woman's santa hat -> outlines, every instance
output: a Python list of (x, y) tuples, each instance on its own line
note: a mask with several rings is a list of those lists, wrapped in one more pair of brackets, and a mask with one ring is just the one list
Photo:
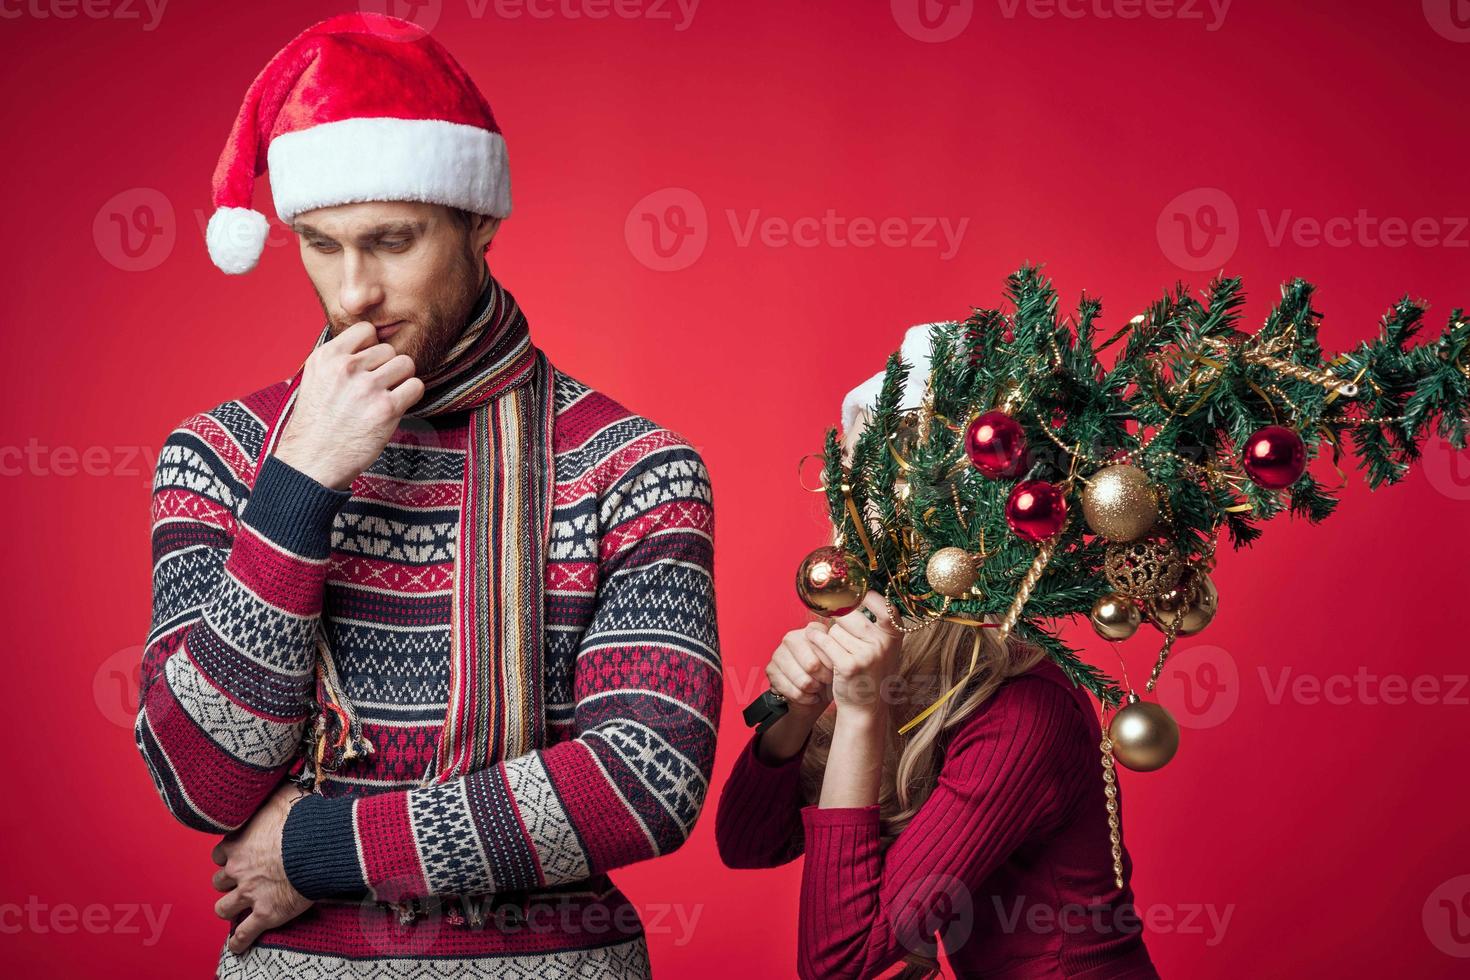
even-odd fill
[(415, 201), (440, 204), (500, 218), (512, 208), (505, 143), (488, 104), (466, 72), (440, 44), (411, 22), (379, 14), (353, 13), (330, 18), (305, 30), (276, 54), (250, 85), (213, 176), (213, 212), (205, 233), (212, 261), (227, 274), (247, 273), (258, 263), (268, 231), (267, 218), (251, 208), (255, 179), (269, 170), (274, 207), (282, 222), (315, 208), (365, 201)]
[[(900, 356), (908, 368), (905, 378), (904, 390), (898, 410), (903, 413), (921, 407), (929, 379), (933, 327), (950, 325), (948, 320), (915, 325), (907, 330), (900, 351)], [(842, 431), (849, 434), (861, 415), (872, 412), (880, 393), (886, 372), (880, 372), (852, 390), (845, 396), (842, 406)]]

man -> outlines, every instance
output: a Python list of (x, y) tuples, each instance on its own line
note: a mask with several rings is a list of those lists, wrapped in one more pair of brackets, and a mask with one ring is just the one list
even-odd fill
[(136, 741), (165, 804), (185, 825), (226, 836), (214, 849), (217, 913), (235, 925), (217, 966), (220, 977), (451, 976), (648, 976), (648, 954), (639, 917), (605, 872), (680, 847), (706, 798), (722, 692), (712, 581), (712, 500), (704, 463), (685, 441), (554, 369), (531, 341), (525, 315), (487, 269), (484, 254), (510, 206), (503, 140), (485, 101), (449, 53), (410, 23), (356, 13), (326, 20), (291, 41), (253, 82), (216, 172), (208, 241), (215, 264), (237, 274), (255, 266), (266, 220), (249, 209), (252, 185), (268, 158), (274, 206), (299, 236), (303, 263), (329, 322), (296, 377), (186, 419), (167, 439), (155, 475), (152, 511), (153, 619), (143, 659)]

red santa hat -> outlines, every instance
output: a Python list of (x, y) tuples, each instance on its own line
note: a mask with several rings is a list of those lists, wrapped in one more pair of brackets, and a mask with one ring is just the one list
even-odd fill
[(379, 14), (353, 13), (329, 18), (303, 31), (276, 54), (250, 85), (213, 176), (213, 212), (205, 233), (211, 260), (227, 274), (247, 273), (257, 264), (268, 232), (267, 218), (251, 208), (255, 179), (269, 170), (274, 207), (282, 222), (315, 208), (362, 201), (416, 201), (440, 204), (498, 217), (510, 214), (509, 174), (504, 141), (489, 105), (467, 73), (439, 43), (411, 22)]

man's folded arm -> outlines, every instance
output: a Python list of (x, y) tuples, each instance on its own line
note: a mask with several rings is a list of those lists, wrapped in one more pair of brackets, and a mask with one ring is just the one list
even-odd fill
[(168, 436), (155, 469), (151, 508), (153, 570), (151, 625), (142, 660), (135, 740), (163, 800), (175, 817), (190, 827), (216, 833), (237, 829), (251, 816), (287, 772), (298, 753), (312, 693), (316, 643), (333, 519), (352, 492), (326, 487), (273, 456), (267, 456), (251, 489), (238, 477), (254, 462), (215, 417), (199, 414)]
[(595, 613), (579, 645), (574, 678), (574, 738), (438, 785), (356, 798), (307, 797), (292, 806), (283, 835), (284, 866), (293, 886), (308, 898), (365, 897), (392, 902), (427, 896), (517, 891), (576, 881), (672, 851), (688, 838), (704, 802), (711, 774), (722, 689), (713, 588), (713, 510), (707, 471), (696, 452), (681, 440), (667, 440), (624, 474), (601, 504), (600, 585)]

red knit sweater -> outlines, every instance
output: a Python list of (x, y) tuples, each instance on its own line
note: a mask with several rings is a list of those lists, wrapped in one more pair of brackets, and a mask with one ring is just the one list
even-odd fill
[(802, 806), (799, 783), (800, 754), (778, 766), (767, 765), (755, 754), (759, 736), (749, 739), (721, 796), (715, 832), (722, 859), (733, 868), (754, 868), (781, 865), (806, 852), (801, 885), (797, 973), (806, 978), (874, 977), (910, 952), (934, 955), (936, 934), (956, 975), (1016, 978), (1086, 977), (1090, 980), (1158, 977), (1143, 943), (1130, 886), (1131, 860), (1124, 850), (1125, 888), (1114, 887), (1100, 755), (1100, 725), (1087, 697), (1049, 660), (1007, 682), (951, 735), (934, 792), (885, 853), (879, 843), (879, 807), (833, 808)]

